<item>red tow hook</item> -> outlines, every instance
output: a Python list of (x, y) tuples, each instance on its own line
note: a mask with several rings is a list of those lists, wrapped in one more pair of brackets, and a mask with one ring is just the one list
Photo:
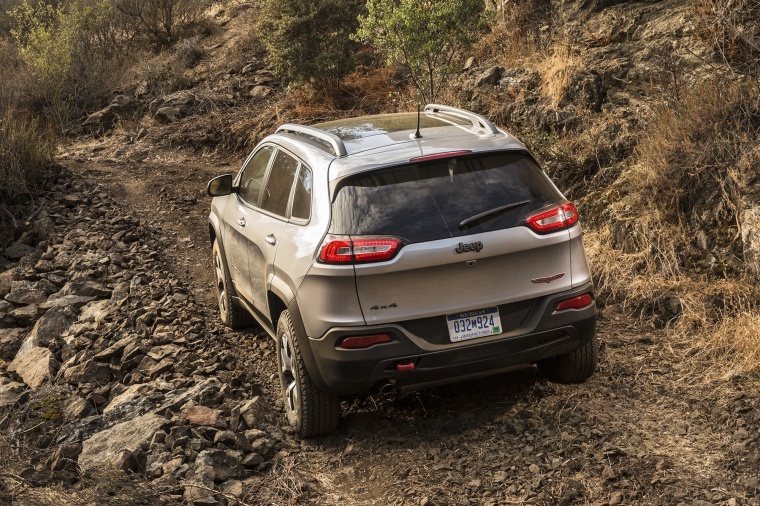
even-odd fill
[(411, 371), (415, 369), (415, 365), (413, 361), (408, 363), (397, 363), (396, 366), (396, 370), (399, 372), (406, 372)]

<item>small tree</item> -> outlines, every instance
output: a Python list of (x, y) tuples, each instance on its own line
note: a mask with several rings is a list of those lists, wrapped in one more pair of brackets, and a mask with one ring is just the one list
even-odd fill
[(313, 80), (320, 86), (331, 84), (335, 85), (354, 68), (353, 52), (357, 45), (349, 38), (358, 26), (358, 17), (363, 9), (363, 2), (356, 0), (263, 0), (261, 16), (257, 24), (260, 39), (266, 47), (268, 52), (267, 59), (274, 72), (281, 77), (298, 82), (307, 82)]
[(488, 25), (483, 0), (368, 0), (367, 5), (368, 13), (360, 18), (360, 27), (355, 36), (356, 40), (370, 43), (386, 53), (388, 63), (401, 63), (408, 71), (424, 102), (434, 101), (453, 73), (459, 68), (462, 54), (477, 38)]

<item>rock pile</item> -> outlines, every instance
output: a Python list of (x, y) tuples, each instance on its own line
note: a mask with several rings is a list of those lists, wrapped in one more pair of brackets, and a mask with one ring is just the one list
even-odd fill
[(51, 478), (75, 481), (80, 475), (113, 470), (138, 473), (191, 504), (213, 504), (246, 490), (246, 479), (265, 470), (288, 452), (285, 434), (274, 422), (274, 415), (247, 372), (241, 371), (223, 345), (224, 330), (209, 322), (183, 283), (168, 269), (161, 237), (153, 229), (120, 210), (102, 187), (92, 187), (62, 172), (30, 229), (4, 252), (13, 267), (0, 274), (0, 407), (4, 409), (11, 439), (17, 446), (34, 448), (43, 456), (22, 472), (30, 482), (45, 483)]

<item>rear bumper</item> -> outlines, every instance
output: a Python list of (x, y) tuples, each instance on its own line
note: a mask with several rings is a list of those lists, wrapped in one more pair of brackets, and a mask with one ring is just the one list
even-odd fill
[[(594, 293), (590, 283), (581, 287), (542, 298), (534, 304), (531, 313), (519, 327), (505, 334), (457, 343), (432, 344), (414, 335), (399, 325), (388, 325), (334, 328), (318, 339), (311, 338), (307, 340), (313, 360), (309, 369), (313, 378), (321, 387), (338, 395), (347, 396), (365, 394), (380, 384), (391, 383), (403, 390), (420, 388), (517, 369), (538, 361), (571, 352), (588, 343), (595, 336), (596, 316), (596, 303), (580, 310), (554, 311), (557, 302), (585, 293)], [(346, 350), (338, 346), (344, 337), (388, 332), (394, 341), (358, 350)], [(412, 364), (415, 369), (401, 372), (396, 369), (397, 364)]]

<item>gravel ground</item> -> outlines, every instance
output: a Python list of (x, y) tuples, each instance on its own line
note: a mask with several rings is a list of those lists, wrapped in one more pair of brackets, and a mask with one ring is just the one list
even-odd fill
[[(535, 368), (407, 394), (386, 394), (344, 403), (341, 425), (333, 435), (300, 442), (287, 431), (282, 413), (277, 413), (289, 444), (287, 454), (270, 470), (248, 480), (259, 488), (256, 504), (420, 504), (760, 504), (760, 417), (757, 380), (743, 377), (717, 378), (706, 358), (689, 356), (689, 346), (674, 339), (667, 329), (656, 329), (627, 315), (622, 307), (603, 307), (597, 328), (602, 345), (599, 373), (582, 385), (565, 386), (548, 383)], [(164, 237), (175, 274), (186, 282), (207, 319), (216, 318), (206, 217), (209, 203), (204, 191), (206, 180), (237, 167), (221, 163), (212, 167), (182, 160), (133, 164), (112, 160), (87, 161), (71, 156), (62, 163), (77, 175), (106, 188), (116, 201)], [(262, 383), (254, 386), (277, 411), (283, 407), (276, 393), (274, 343), (258, 328), (240, 332), (226, 332), (223, 339), (234, 347), (235, 368), (252, 372)]]

